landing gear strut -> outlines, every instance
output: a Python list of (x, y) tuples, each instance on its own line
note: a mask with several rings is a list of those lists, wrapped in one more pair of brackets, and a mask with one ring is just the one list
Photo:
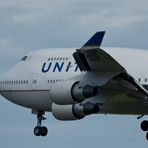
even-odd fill
[(48, 132), (48, 131), (47, 127), (43, 126), (41, 126), (43, 120), (45, 120), (47, 119), (43, 116), (45, 112), (43, 111), (38, 111), (37, 114), (37, 125), (34, 129), (34, 134), (37, 136), (46, 136)]
[(148, 121), (146, 120), (144, 120), (143, 122), (142, 120), (141, 127), (142, 130), (147, 132), (146, 137), (147, 141), (148, 139)]

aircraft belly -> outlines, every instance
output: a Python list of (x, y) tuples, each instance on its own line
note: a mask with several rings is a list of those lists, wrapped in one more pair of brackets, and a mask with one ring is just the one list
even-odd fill
[(40, 110), (51, 111), (51, 105), (52, 103), (50, 99), (49, 91), (44, 91), (40, 90), (38, 91), (16, 91), (12, 92), (12, 90), (10, 93), (6, 92), (3, 92), (2, 95), (3, 96), (10, 101), (21, 106), (37, 110)]

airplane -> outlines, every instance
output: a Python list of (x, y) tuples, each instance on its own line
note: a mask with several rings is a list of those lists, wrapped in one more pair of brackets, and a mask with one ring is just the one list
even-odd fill
[[(68, 49), (60, 48), (62, 49), (45, 49), (33, 51), (24, 56), (18, 63), (0, 77), (0, 94), (8, 100), (18, 105), (31, 109), (32, 113), (37, 116), (37, 124), (34, 129), (34, 134), (37, 136), (46, 136), (48, 132), (47, 126), (42, 126), (42, 121), (46, 119), (44, 115), (47, 112), (51, 112), (54, 117), (59, 120), (69, 121), (72, 120), (79, 120), (89, 115), (98, 114), (136, 115), (138, 115), (138, 119), (143, 117), (144, 115), (148, 115), (148, 73), (147, 68), (148, 54), (148, 50), (127, 48), (107, 47), (100, 47), (104, 37), (105, 31), (101, 31), (95, 33), (81, 48), (75, 49), (70, 48)], [(146, 138), (148, 141), (148, 121), (144, 120), (141, 124), (141, 129), (146, 132)]]

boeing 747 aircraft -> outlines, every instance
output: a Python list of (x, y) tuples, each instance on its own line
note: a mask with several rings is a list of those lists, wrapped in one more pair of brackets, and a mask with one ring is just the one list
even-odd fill
[[(21, 106), (31, 109), (33, 114), (37, 115), (37, 125), (34, 129), (34, 134), (37, 136), (46, 136), (49, 130), (44, 126), (42, 126), (42, 121), (46, 119), (44, 116), (46, 112), (51, 112), (56, 119), (63, 120), (79, 120), (91, 114), (114, 114), (137, 115), (141, 117), (144, 115), (148, 115), (148, 72), (147, 68), (148, 58), (148, 51), (146, 50), (119, 48), (104, 48), (100, 47), (105, 33), (104, 31), (95, 33), (80, 49), (46, 49), (34, 51), (26, 55), (13, 67), (0, 77), (0, 94), (10, 101)], [(144, 120), (141, 124), (141, 128), (143, 131), (147, 131), (146, 137), (148, 141), (148, 121)]]

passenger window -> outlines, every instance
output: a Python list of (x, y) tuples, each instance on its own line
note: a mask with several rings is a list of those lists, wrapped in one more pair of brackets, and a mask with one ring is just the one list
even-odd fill
[(20, 60), (22, 61), (26, 61), (28, 57), (29, 56), (25, 56)]

